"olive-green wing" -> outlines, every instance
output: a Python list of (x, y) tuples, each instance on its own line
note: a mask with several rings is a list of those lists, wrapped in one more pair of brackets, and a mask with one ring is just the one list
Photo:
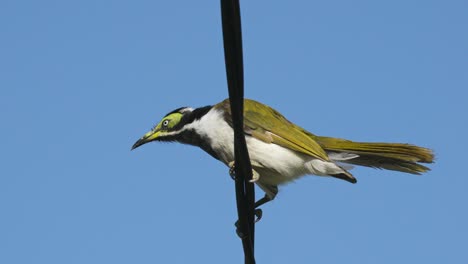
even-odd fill
[[(310, 133), (301, 128), (287, 120), (285, 117), (275, 110), (268, 106), (253, 100), (245, 99), (244, 102), (244, 129), (246, 133), (262, 141), (279, 145), (292, 150), (300, 152), (318, 159), (329, 161), (329, 159), (326, 153), (318, 143), (312, 138)], [(231, 108), (230, 110), (229, 99), (226, 99), (215, 107), (221, 107), (224, 111), (226, 120), (232, 125)]]

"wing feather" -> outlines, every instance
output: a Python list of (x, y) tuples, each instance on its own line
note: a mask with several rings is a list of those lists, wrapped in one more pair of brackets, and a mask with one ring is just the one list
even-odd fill
[[(321, 146), (311, 137), (309, 132), (306, 133), (305, 130), (289, 121), (282, 115), (271, 107), (249, 99), (244, 99), (244, 129), (246, 133), (254, 137), (267, 143), (273, 143), (284, 147), (310, 156), (325, 161), (329, 161), (328, 156)], [(220, 107), (224, 110), (226, 120), (232, 127), (231, 111), (228, 98), (217, 106)]]

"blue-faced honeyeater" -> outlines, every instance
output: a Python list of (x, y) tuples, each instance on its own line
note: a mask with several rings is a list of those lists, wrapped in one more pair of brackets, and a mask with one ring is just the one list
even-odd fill
[[(244, 104), (244, 130), (249, 154), (253, 170), (253, 181), (266, 193), (265, 197), (257, 206), (275, 198), (278, 191), (278, 186), (293, 181), (304, 175), (328, 176), (344, 180), (356, 184), (356, 178), (347, 170), (354, 165), (405, 172), (413, 174), (422, 174), (430, 169), (420, 163), (433, 163), (434, 155), (430, 149), (402, 143), (378, 143), (358, 142), (342, 139), (315, 135), (289, 121), (277, 111), (268, 106), (253, 100), (245, 99)], [(160, 122), (133, 145), (132, 150), (151, 141), (174, 141), (199, 147), (218, 160), (231, 167), (234, 165), (234, 148), (232, 123), (229, 100), (227, 99), (217, 104), (199, 108), (181, 107), (164, 116)]]

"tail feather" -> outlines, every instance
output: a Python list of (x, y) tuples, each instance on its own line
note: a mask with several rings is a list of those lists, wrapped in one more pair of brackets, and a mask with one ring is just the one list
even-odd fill
[(420, 174), (430, 170), (429, 168), (418, 163), (433, 163), (434, 157), (432, 150), (408, 144), (394, 143), (379, 143), (357, 142), (341, 139), (326, 137), (320, 137), (318, 136), (314, 139), (328, 152), (333, 152), (355, 154), (359, 156), (350, 159), (340, 160), (340, 162), (376, 168), (392, 170), (415, 174)]
[(378, 157), (371, 155), (361, 155), (357, 158), (352, 160), (343, 161), (354, 165), (365, 166), (374, 168), (391, 170), (420, 175), (425, 172), (430, 170), (430, 168), (420, 164), (414, 162), (399, 160), (401, 159), (384, 158)]

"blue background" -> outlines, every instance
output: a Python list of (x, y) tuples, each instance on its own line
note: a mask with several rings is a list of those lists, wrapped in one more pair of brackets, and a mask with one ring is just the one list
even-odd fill
[[(130, 146), (166, 113), (180, 106), (202, 106), (216, 103), (227, 97), (220, 19), (219, 1), (19, 1), (1, 0), (0, 5), (0, 163), (0, 263), (243, 263), (242, 247), (233, 227), (236, 216), (234, 186), (226, 167), (197, 148), (178, 144), (150, 144), (130, 153)], [(408, 142), (434, 149), (437, 156), (431, 172), (419, 177), (401, 173), (360, 168), (352, 171), (359, 181), (356, 185), (328, 178), (308, 177), (282, 187), (276, 200), (264, 207), (264, 218), (257, 224), (256, 256), (259, 263), (468, 263), (466, 248), (468, 231), (466, 158), (468, 127), (468, 5), (466, 1), (338, 1), (241, 1), (244, 41), (246, 95), (276, 108), (292, 121), (317, 134), (363, 141)]]

